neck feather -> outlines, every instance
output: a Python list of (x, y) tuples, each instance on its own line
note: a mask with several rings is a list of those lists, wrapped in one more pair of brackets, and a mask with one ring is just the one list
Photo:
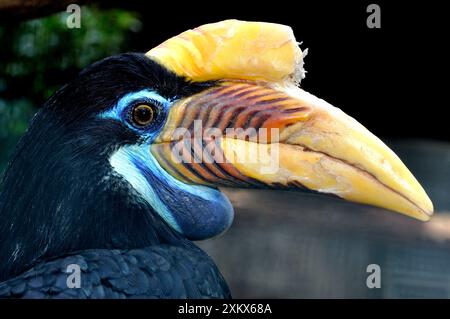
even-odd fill
[(20, 273), (41, 259), (59, 256), (75, 251), (87, 249), (126, 249), (139, 248), (162, 243), (180, 244), (184, 241), (121, 176), (115, 172), (109, 164), (109, 151), (105, 149), (105, 144), (97, 145), (84, 137), (71, 136), (70, 129), (50, 123), (57, 123), (49, 113), (39, 112), (27, 133), (18, 144), (15, 154), (5, 174), (0, 190), (0, 281), (4, 280)]

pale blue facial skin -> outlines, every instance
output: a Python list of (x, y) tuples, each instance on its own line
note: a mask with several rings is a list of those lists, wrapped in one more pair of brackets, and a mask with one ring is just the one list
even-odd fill
[[(126, 125), (130, 129), (138, 133), (142, 138), (142, 143), (138, 145), (127, 145), (122, 147), (111, 156), (110, 163), (114, 171), (126, 179), (142, 198), (149, 203), (154, 210), (175, 230), (191, 240), (200, 240), (214, 237), (224, 232), (230, 227), (234, 217), (234, 210), (228, 198), (217, 189), (201, 185), (186, 184), (175, 178), (164, 170), (150, 152), (150, 146), (159, 133), (165, 123), (166, 117), (174, 100), (165, 99), (156, 92), (148, 90), (144, 90), (128, 94), (121, 98), (115, 106), (100, 115), (100, 118), (115, 120)], [(146, 128), (135, 127), (129, 120), (129, 111), (132, 106), (145, 101), (149, 102), (158, 107), (160, 111), (156, 124)]]

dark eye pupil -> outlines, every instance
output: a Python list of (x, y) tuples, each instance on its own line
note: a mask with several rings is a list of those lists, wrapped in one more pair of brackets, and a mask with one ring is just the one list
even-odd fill
[(150, 123), (153, 119), (154, 113), (154, 111), (152, 107), (148, 105), (140, 105), (136, 107), (135, 106), (133, 113), (133, 119), (135, 123), (142, 126), (142, 125), (146, 125)]
[(146, 108), (139, 108), (137, 111), (137, 116), (139, 120), (144, 121), (149, 121), (147, 120), (151, 119), (151, 112)]

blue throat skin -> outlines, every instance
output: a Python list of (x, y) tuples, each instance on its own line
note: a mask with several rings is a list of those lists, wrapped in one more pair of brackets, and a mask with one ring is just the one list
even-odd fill
[(199, 185), (192, 185), (186, 184), (176, 179), (165, 171), (154, 158), (151, 154), (148, 145), (143, 144), (139, 146), (123, 147), (112, 156), (110, 162), (115, 171), (128, 181), (133, 187), (154, 209), (171, 227), (181, 234), (192, 240), (200, 240), (214, 237), (221, 234), (231, 226), (234, 216), (234, 210), (228, 198), (217, 189)]
[[(165, 121), (165, 116), (173, 101), (163, 98), (154, 91), (144, 90), (125, 95), (114, 107), (100, 116), (104, 118), (110, 118), (124, 123), (133, 130), (139, 131), (142, 137), (142, 143), (138, 145), (127, 145), (122, 147), (111, 156), (110, 163), (115, 172), (122, 176), (152, 207), (174, 230), (191, 240), (201, 240), (217, 236), (224, 232), (231, 226), (234, 216), (234, 210), (228, 198), (217, 189), (205, 186), (186, 184), (175, 178), (164, 170), (150, 152), (150, 145), (158, 134)], [(147, 101), (157, 105), (162, 109), (154, 126), (143, 132), (129, 124), (127, 120), (130, 105), (137, 102)]]

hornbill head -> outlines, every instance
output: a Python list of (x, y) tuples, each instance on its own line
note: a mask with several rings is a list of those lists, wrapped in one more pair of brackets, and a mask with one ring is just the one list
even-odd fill
[(6, 174), (0, 199), (1, 235), (0, 257), (10, 260), (3, 273), (14, 272), (14, 263), (28, 264), (43, 255), (57, 255), (71, 249), (141, 246), (160, 236), (161, 231), (152, 237), (149, 230), (158, 220), (174, 234), (193, 240), (214, 237), (227, 229), (233, 220), (233, 207), (218, 187), (258, 187), (304, 189), (337, 196), (350, 201), (378, 206), (425, 221), (432, 215), (433, 206), (425, 191), (398, 157), (380, 140), (355, 120), (337, 108), (299, 88), (300, 80), (304, 77), (303, 55), (289, 27), (277, 24), (228, 20), (190, 30), (168, 40), (145, 54), (126, 54), (105, 59), (87, 68), (73, 81), (54, 94), (36, 116), (21, 142)]

